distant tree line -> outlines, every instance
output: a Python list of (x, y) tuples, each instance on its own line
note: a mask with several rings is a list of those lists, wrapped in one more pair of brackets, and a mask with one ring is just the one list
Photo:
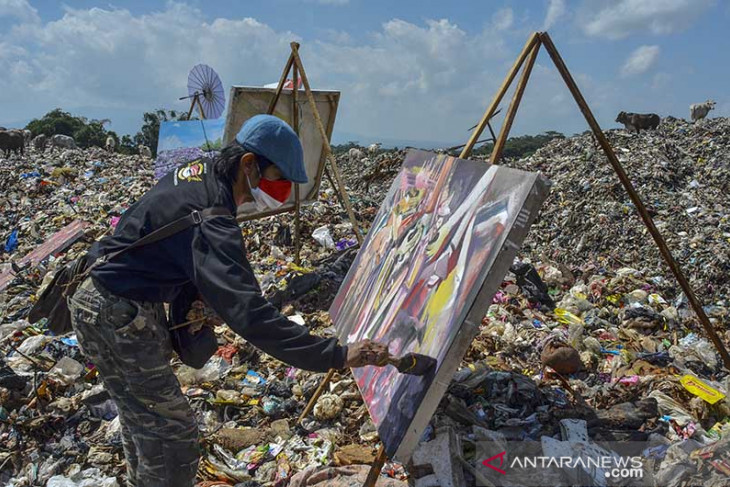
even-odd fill
[[(503, 151), (503, 157), (516, 158), (521, 158), (529, 156), (555, 138), (564, 139), (565, 135), (559, 132), (553, 131), (549, 131), (536, 135), (526, 135), (508, 138)], [(352, 148), (359, 148), (361, 147), (358, 141), (348, 141), (347, 143), (336, 145), (332, 145), (332, 150), (335, 155), (345, 154)], [(472, 154), (476, 156), (488, 156), (492, 151), (494, 144), (490, 142), (473, 149)], [(453, 155), (458, 155), (460, 150), (454, 150), (450, 152)]]
[[(502, 157), (509, 158), (521, 158), (528, 157), (553, 139), (564, 139), (565, 135), (559, 132), (553, 131), (549, 131), (536, 135), (526, 135), (508, 138), (503, 149)], [(479, 156), (487, 156), (491, 154), (494, 144), (490, 142), (473, 150), (472, 153)]]
[[(150, 148), (154, 158), (156, 156), (160, 126), (162, 122), (187, 120), (187, 113), (173, 110), (159, 109), (143, 113), (143, 123), (140, 130), (134, 136), (124, 135), (120, 138), (115, 132), (106, 129), (109, 119), (96, 120), (72, 115), (57, 107), (39, 119), (32, 120), (25, 128), (31, 131), (33, 136), (44, 134), (49, 136), (57, 134), (72, 136), (79, 147), (86, 148), (93, 146), (104, 147), (108, 136), (114, 137), (117, 151), (124, 154), (137, 154), (139, 145), (144, 145)], [(526, 135), (509, 138), (504, 146), (503, 157), (520, 158), (529, 156), (555, 138), (565, 139), (565, 135), (555, 131), (548, 131), (537, 135)], [(352, 147), (360, 147), (358, 141), (350, 141), (346, 143), (332, 146), (333, 152), (337, 154), (347, 153)], [(475, 156), (489, 156), (494, 144), (490, 142), (472, 150)], [(211, 141), (211, 150), (220, 150), (222, 140)], [(209, 150), (206, 144), (202, 149)]]
[(120, 138), (114, 131), (106, 129), (106, 125), (111, 121), (107, 119), (99, 120), (78, 116), (74, 116), (60, 108), (56, 108), (39, 119), (33, 119), (25, 128), (31, 131), (34, 136), (41, 134), (51, 136), (57, 134), (67, 135), (73, 137), (79, 147), (86, 148), (94, 146), (105, 147), (107, 137), (112, 136), (115, 141), (116, 151), (125, 154), (138, 154), (138, 145), (144, 145), (150, 148), (155, 158), (157, 148), (160, 125), (162, 121), (178, 121), (187, 119), (187, 113), (161, 109), (144, 113), (142, 127), (134, 136), (124, 135)]

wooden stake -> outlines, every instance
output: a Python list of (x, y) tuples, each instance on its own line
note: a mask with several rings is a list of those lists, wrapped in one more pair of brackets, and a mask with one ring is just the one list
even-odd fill
[(387, 456), (385, 452), (384, 445), (381, 445), (379, 449), (376, 457), (368, 473), (368, 475), (362, 487), (374, 487), (379, 479), (382, 469), (387, 458)]
[(292, 53), (289, 57), (286, 64), (276, 89), (274, 96), (271, 100), (268, 108), (266, 113), (271, 115), (273, 113), (282, 91), (288, 74), (292, 67), (293, 62), (294, 58)]
[(533, 33), (528, 40), (502, 84), (495, 97), (483, 116), (460, 155), (460, 158), (465, 159), (469, 157), (473, 148), (504, 95), (528, 54), (535, 44), (539, 42), (538, 33)]
[[(300, 266), (301, 262), (300, 254), (301, 250), (301, 212), (300, 189), (300, 185), (296, 183), (294, 184), (295, 206), (295, 233), (294, 237), (295, 247), (295, 264)], [(297, 96), (298, 98), (298, 73), (297, 66), (292, 63), (292, 71), (293, 85), (292, 98), (293, 102), (292, 107), (292, 122), (294, 131), (299, 137), (299, 110)]]
[(652, 236), (664, 259), (682, 288), (706, 333), (716, 347), (722, 358), (726, 368), (730, 369), (730, 356), (706, 315), (700, 303), (658, 229), (656, 227), (643, 202), (620, 163), (613, 149), (592, 113), (549, 35), (545, 32), (540, 32), (539, 37), (557, 68), (613, 168), (630, 197), (643, 221)]
[(539, 41), (533, 45), (526, 62), (511, 101), (500, 131), (499, 136), (495, 141), (493, 149), (490, 158), (490, 163), (495, 165), (500, 158), (510, 131), (519, 105), (536, 59), (540, 48), (540, 43)]
[(197, 102), (199, 110), (201, 117), (201, 119), (205, 119), (206, 118), (202, 104), (200, 100), (200, 95), (197, 95), (195, 99)]
[(198, 95), (196, 94), (195, 94), (192, 99), (191, 104), (189, 111), (187, 115), (187, 120), (190, 120), (190, 118), (194, 109), (197, 99)]
[(300, 57), (298, 51), (299, 44), (293, 42), (291, 45), (295, 64), (299, 71), (308, 101), (312, 107), (312, 112), (315, 119), (315, 123), (323, 140), (327, 158), (328, 159), (339, 190), (342, 196), (348, 216), (352, 224), (354, 232), (359, 244), (362, 245), (363, 239), (348, 196), (338, 167), (330, 146), (326, 132), (320, 116), (316, 108), (316, 104)]
[(312, 410), (317, 401), (324, 391), (326, 387), (330, 382), (335, 372), (335, 369), (330, 369), (325, 377), (310, 399), (306, 406), (304, 410), (299, 417), (297, 422), (301, 423), (303, 420)]

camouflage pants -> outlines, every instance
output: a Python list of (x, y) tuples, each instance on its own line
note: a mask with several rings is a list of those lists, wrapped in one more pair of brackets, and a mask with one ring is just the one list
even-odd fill
[(118, 407), (129, 485), (136, 487), (189, 487), (193, 485), (199, 460), (198, 430), (194, 416), (169, 363), (172, 353), (172, 348), (164, 310), (161, 304), (137, 302), (114, 296), (88, 277), (69, 300), (72, 323), (82, 350), (98, 369), (105, 386)]

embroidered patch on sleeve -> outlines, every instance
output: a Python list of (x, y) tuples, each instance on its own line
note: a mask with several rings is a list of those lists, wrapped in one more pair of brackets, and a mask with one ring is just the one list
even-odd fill
[(177, 186), (180, 181), (191, 182), (202, 182), (202, 175), (207, 173), (207, 163), (203, 162), (199, 159), (197, 159), (181, 166), (176, 169), (174, 173), (174, 185)]

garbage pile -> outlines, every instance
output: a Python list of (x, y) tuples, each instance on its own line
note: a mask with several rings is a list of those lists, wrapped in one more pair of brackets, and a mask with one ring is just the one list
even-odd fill
[[(618, 157), (699, 298), (707, 304), (727, 302), (730, 286), (726, 277), (730, 269), (730, 202), (727, 195), (730, 190), (730, 120), (723, 118), (708, 119), (692, 123), (680, 119), (666, 118), (657, 129), (637, 134), (623, 130), (611, 130), (606, 133)], [(612, 268), (630, 266), (667, 281), (666, 288), (678, 292), (674, 279), (641, 221), (637, 211), (591, 133), (561, 140), (556, 139), (527, 159), (506, 164), (526, 170), (544, 172), (554, 184), (550, 198), (543, 207), (539, 221), (531, 228), (524, 251), (570, 265), (592, 262)]]
[[(495, 296), (478, 334), (423, 437), (423, 445), (438, 445), (447, 430), (459, 437), (463, 450), (448, 452), (476, 466), (479, 441), (538, 440), (545, 437), (566, 441), (584, 429), (592, 441), (644, 441), (658, 485), (728, 484), (730, 432), (730, 377), (713, 345), (699, 328), (687, 301), (666, 269), (611, 168), (588, 134), (552, 142), (527, 160), (505, 162), (517, 168), (545, 172), (555, 185), (519, 256)], [(93, 240), (112, 230), (120, 214), (155, 181), (152, 161), (94, 150), (0, 158), (0, 213), (5, 247), (0, 262), (13, 273), (0, 298), (0, 484), (15, 486), (125, 485), (124, 463), (116, 409), (92, 365), (80, 350), (74, 334), (51, 336), (42, 322), (31, 326), (25, 318), (36, 291), (49, 270), (83, 252)], [(200, 371), (174, 361), (173, 367), (199, 421), (203, 454), (199, 472), (199, 486), (360, 485), (380, 443), (350, 373), (337, 373), (310, 413), (297, 421), (324, 376), (295, 369), (263, 354), (222, 326), (216, 328), (220, 348)], [(729, 214), (727, 201), (730, 120), (712, 119), (693, 124), (666, 119), (657, 131), (630, 134), (622, 129), (607, 134), (704, 304), (723, 341), (727, 345), (728, 296)], [(318, 202), (302, 207), (301, 262), (295, 263), (294, 225), (289, 219), (273, 217), (241, 224), (250, 261), (269, 300), (291, 319), (327, 336), (335, 333), (327, 311), (356, 253), (357, 240), (335, 191), (324, 178)], [(345, 154), (338, 159), (358, 219), (366, 232), (406, 153), (388, 151), (353, 161)], [(20, 266), (20, 259), (75, 219), (89, 222), (81, 237), (44, 260)], [(427, 470), (387, 461), (379, 485), (403, 486), (408, 477), (419, 486)], [(467, 486), (476, 483), (479, 473), (456, 460)]]

